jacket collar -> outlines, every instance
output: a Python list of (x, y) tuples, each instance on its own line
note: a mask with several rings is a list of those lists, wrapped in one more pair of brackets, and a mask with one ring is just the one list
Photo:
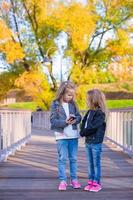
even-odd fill
[(54, 101), (54, 104), (59, 105), (60, 105), (60, 103), (56, 98)]
[(66, 115), (65, 111), (63, 107), (57, 99), (55, 101), (54, 99), (54, 104), (59, 108), (60, 112), (62, 112), (66, 117)]
[(90, 115), (89, 118), (90, 122), (92, 120), (97, 111), (98, 109), (99, 111), (99, 108), (95, 110), (88, 110), (85, 116), (84, 117), (83, 121), (86, 121), (88, 114)]

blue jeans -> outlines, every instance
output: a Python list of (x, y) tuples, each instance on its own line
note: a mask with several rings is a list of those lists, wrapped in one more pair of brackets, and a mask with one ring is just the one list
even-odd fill
[(75, 139), (65, 139), (57, 140), (57, 144), (58, 158), (58, 172), (59, 178), (62, 182), (62, 180), (66, 181), (67, 180), (66, 171), (66, 165), (67, 157), (69, 158), (70, 170), (70, 174), (71, 180), (77, 179), (77, 158), (78, 144), (78, 140), (77, 138)]
[(88, 162), (88, 179), (95, 181), (99, 183), (100, 183), (101, 173), (101, 157), (102, 147), (102, 143), (96, 144), (87, 144), (86, 142), (86, 150)]

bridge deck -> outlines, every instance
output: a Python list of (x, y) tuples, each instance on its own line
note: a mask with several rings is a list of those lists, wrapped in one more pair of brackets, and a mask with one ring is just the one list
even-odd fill
[(124, 200), (128, 200), (133, 199), (133, 159), (119, 150), (113, 145), (107, 141), (105, 141), (103, 149), (102, 170), (102, 180), (103, 190), (97, 193), (88, 192), (84, 192), (83, 188), (86, 183), (87, 179), (87, 167), (85, 150), (84, 145), (84, 140), (80, 138), (79, 149), (78, 163), (79, 169), (78, 173), (80, 182), (82, 183), (82, 189), (74, 190), (70, 187), (64, 192), (59, 192), (57, 189), (58, 185), (57, 170), (57, 159), (56, 144), (53, 135), (51, 131), (33, 129), (33, 135), (29, 144), (22, 148), (21, 151), (17, 151), (15, 155), (9, 157), (7, 162), (0, 163), (0, 200), (51, 200), (55, 199), (62, 200), (69, 200), (67, 199), (76, 200), (89, 200), (117, 200), (119, 199)]

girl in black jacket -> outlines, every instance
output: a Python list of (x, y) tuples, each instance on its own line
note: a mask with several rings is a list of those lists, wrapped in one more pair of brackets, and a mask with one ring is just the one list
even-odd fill
[(84, 190), (96, 192), (100, 191), (102, 188), (100, 181), (101, 175), (101, 156), (103, 139), (105, 134), (106, 124), (106, 114), (105, 97), (103, 93), (97, 89), (95, 89), (87, 92), (87, 102), (89, 109), (83, 119), (82, 122), (81, 128), (80, 135), (85, 138), (86, 149), (88, 162), (88, 182), (87, 186), (85, 186)]

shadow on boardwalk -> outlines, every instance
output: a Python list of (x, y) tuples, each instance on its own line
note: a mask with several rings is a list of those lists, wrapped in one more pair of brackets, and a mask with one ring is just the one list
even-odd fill
[[(83, 188), (86, 183), (87, 179), (87, 167), (85, 150), (84, 145), (84, 139), (80, 139), (79, 145), (79, 149), (78, 164), (79, 168), (78, 175), (82, 185), (82, 189), (78, 190), (74, 190), (68, 187), (67, 191), (63, 192), (59, 192), (57, 189), (58, 185), (57, 170), (57, 159), (56, 144), (55, 140), (51, 131), (41, 130), (34, 129), (32, 138), (29, 144), (21, 149), (21, 151), (17, 151), (14, 156), (10, 156), (7, 162), (0, 163), (0, 200), (52, 200), (56, 199), (61, 200), (69, 200), (67, 199), (76, 200), (119, 200), (117, 199), (125, 200), (129, 200), (133, 199), (133, 159), (128, 156), (120, 151), (113, 145), (106, 141), (103, 148), (102, 173), (102, 180), (103, 190), (98, 193), (86, 192), (83, 191)], [(69, 178), (69, 172), (68, 175)]]

